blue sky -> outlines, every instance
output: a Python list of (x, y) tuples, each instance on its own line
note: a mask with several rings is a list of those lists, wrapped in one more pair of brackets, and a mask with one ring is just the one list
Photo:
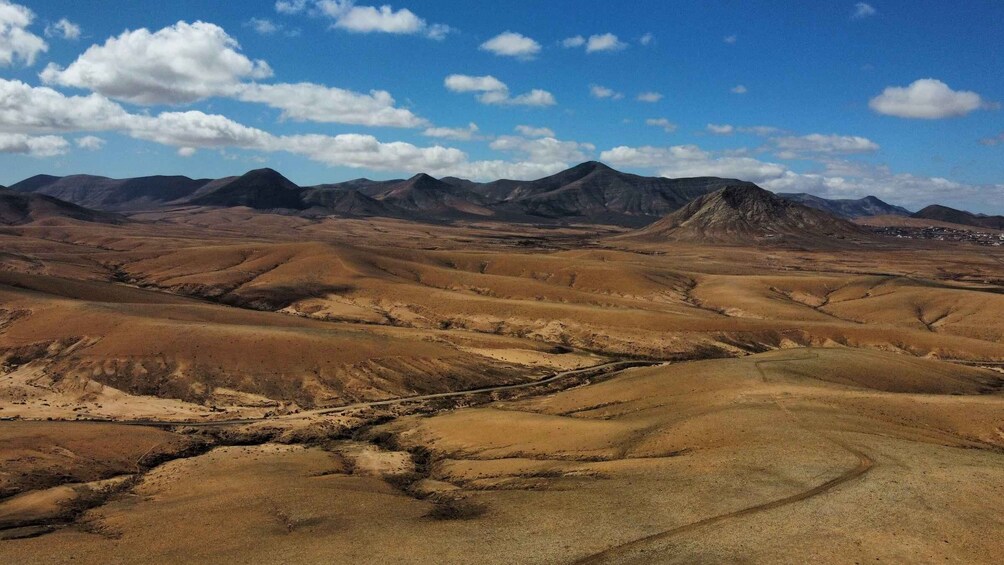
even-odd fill
[(920, 1), (885, 2), (591, 1), (395, 1), (389, 5), (345, 0), (100, 2), (0, 1), (0, 183), (8, 184), (37, 173), (88, 173), (119, 177), (163, 173), (215, 178), (269, 165), (302, 185), (361, 177), (396, 178), (422, 171), (481, 179), (539, 177), (592, 158), (626, 171), (671, 176), (715, 175), (744, 178), (776, 191), (807, 191), (829, 197), (858, 197), (871, 194), (915, 209), (936, 201), (989, 213), (1004, 213), (1004, 3)]

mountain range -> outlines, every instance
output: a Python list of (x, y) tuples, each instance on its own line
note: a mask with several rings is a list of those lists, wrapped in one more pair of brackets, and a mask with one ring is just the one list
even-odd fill
[[(754, 184), (735, 179), (708, 177), (674, 179), (642, 176), (621, 172), (593, 160), (546, 177), (527, 181), (503, 179), (482, 183), (455, 177), (434, 178), (422, 172), (408, 179), (379, 180), (357, 179), (337, 183), (300, 187), (273, 169), (256, 169), (239, 176), (216, 179), (194, 179), (183, 176), (154, 176), (120, 179), (88, 175), (55, 176), (39, 174), (10, 186), (12, 192), (49, 196), (91, 210), (122, 213), (183, 206), (246, 207), (258, 210), (307, 216), (384, 217), (431, 222), (493, 220), (498, 221), (540, 223), (595, 223), (637, 228), (649, 225), (701, 197), (729, 187), (734, 192), (738, 187), (757, 188)], [(882, 215), (909, 216), (911, 212), (871, 196), (859, 199), (827, 199), (804, 193), (781, 193), (776, 197), (845, 219)], [(980, 215), (935, 205), (911, 216), (996, 229), (1004, 229), (1004, 217)]]
[(254, 209), (316, 216), (387, 217), (424, 221), (493, 220), (536, 223), (563, 222), (599, 223), (635, 227), (647, 225), (699, 196), (744, 181), (711, 177), (674, 179), (641, 176), (617, 171), (599, 162), (587, 162), (553, 175), (532, 181), (502, 180), (480, 183), (454, 177), (438, 179), (421, 173), (411, 178), (382, 181), (361, 179), (302, 188), (272, 169), (255, 169), (240, 176), (217, 179), (193, 179), (182, 176), (153, 176), (123, 179), (86, 175), (57, 176), (37, 175), (12, 185), (10, 190), (46, 195), (95, 210), (123, 212), (192, 205), (229, 207), (246, 206)]

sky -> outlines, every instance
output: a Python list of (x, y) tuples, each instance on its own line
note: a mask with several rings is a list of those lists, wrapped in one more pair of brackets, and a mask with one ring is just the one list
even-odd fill
[(540, 178), (587, 160), (599, 160), (622, 171), (671, 177), (714, 176), (741, 178), (778, 192), (808, 192), (830, 198), (878, 197), (916, 210), (934, 202), (986, 213), (1004, 213), (1004, 1), (668, 1), (391, 0), (390, 4), (360, 0), (134, 1), (0, 0), (0, 184), (8, 185), (35, 174), (95, 174), (118, 178), (162, 173), (213, 179), (268, 166), (303, 186), (359, 178), (403, 178), (421, 172), (482, 180)]

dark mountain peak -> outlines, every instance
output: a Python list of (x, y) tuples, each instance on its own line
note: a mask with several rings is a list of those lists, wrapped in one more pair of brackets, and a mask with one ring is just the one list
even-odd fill
[(44, 174), (38, 174), (18, 182), (11, 186), (10, 189), (21, 192), (31, 192), (60, 180), (61, 177)]
[(748, 243), (753, 241), (787, 243), (797, 243), (802, 245), (829, 246), (842, 239), (868, 239), (867, 234), (855, 225), (822, 211), (784, 199), (751, 183), (740, 182), (731, 184), (695, 199), (684, 207), (626, 238), (647, 241), (664, 241), (669, 240), (728, 243)]
[(298, 190), (299, 187), (276, 170), (269, 168), (253, 169), (238, 178), (233, 182), (271, 184), (282, 188)]
[(958, 224), (980, 227), (1000, 230), (1004, 228), (1004, 216), (989, 216), (980, 214), (976, 214), (966, 211), (935, 204), (936, 205), (929, 205), (911, 216), (917, 218), (940, 221)]
[(306, 205), (301, 198), (301, 188), (273, 169), (264, 168), (250, 171), (241, 176), (214, 186), (212, 190), (201, 194), (191, 200), (191, 204), (214, 206), (244, 206), (256, 209), (304, 209)]

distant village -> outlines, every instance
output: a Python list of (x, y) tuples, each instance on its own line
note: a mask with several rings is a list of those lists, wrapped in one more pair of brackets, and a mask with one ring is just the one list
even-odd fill
[(886, 236), (910, 239), (926, 239), (930, 240), (967, 242), (979, 245), (999, 247), (1004, 246), (1004, 233), (996, 231), (974, 231), (936, 226), (921, 227), (892, 226), (888, 227), (871, 227), (874, 232)]

